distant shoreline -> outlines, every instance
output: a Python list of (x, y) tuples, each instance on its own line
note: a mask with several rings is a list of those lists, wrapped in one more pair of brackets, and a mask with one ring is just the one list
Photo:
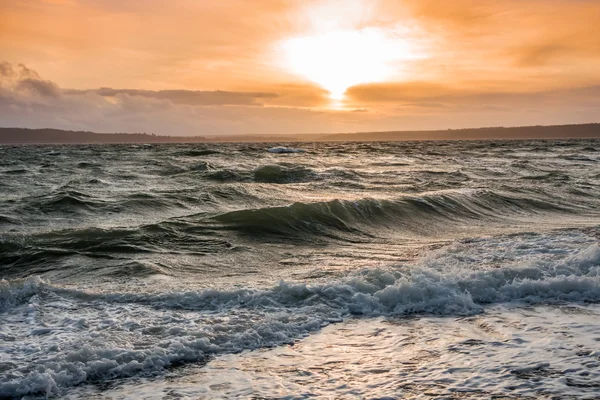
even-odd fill
[(144, 133), (97, 133), (86, 131), (72, 131), (56, 129), (0, 128), (0, 144), (141, 144), (172, 143), (204, 143), (227, 142), (267, 142), (271, 143), (286, 142), (299, 142), (360, 141), (402, 141), (433, 140), (524, 140), (547, 139), (575, 139), (600, 138), (600, 123), (557, 125), (545, 126), (497, 127), (438, 130), (366, 132), (326, 134), (259, 135), (188, 136), (177, 136), (159, 135)]

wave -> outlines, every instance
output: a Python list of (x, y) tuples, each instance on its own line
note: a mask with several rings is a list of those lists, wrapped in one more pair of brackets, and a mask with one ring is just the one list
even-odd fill
[[(427, 236), (472, 221), (491, 221), (507, 217), (540, 214), (577, 212), (563, 205), (530, 197), (520, 197), (483, 190), (441, 192), (393, 200), (361, 199), (354, 201), (344, 200), (310, 203), (295, 203), (289, 206), (245, 209), (218, 214), (204, 212), (133, 227), (113, 227), (109, 228), (77, 227), (34, 233), (3, 233), (0, 242), (0, 264), (5, 266), (5, 276), (24, 276), (49, 272), (65, 267), (69, 271), (81, 269), (84, 274), (88, 262), (79, 267), (68, 261), (83, 256), (97, 264), (100, 259), (115, 260), (101, 265), (106, 268), (137, 255), (169, 253), (184, 255), (224, 254), (234, 247), (228, 231), (235, 231), (242, 237), (255, 241), (275, 241), (307, 245), (330, 241), (363, 242), (390, 232)], [(196, 202), (222, 204), (229, 202), (237, 205), (242, 198), (246, 204), (261, 204), (260, 199), (238, 187), (225, 186), (219, 190), (215, 189), (200, 199), (181, 191), (157, 194), (136, 194), (115, 202), (102, 203), (92, 202), (74, 192), (53, 197), (51, 202), (37, 205), (39, 209), (49, 212), (71, 212), (77, 210), (100, 212), (113, 211), (144, 212), (177, 207), (187, 211)], [(21, 221), (9, 216), (0, 216), (0, 225), (13, 225)], [(532, 195), (528, 190), (522, 196)]]
[(293, 183), (311, 181), (316, 180), (318, 177), (317, 173), (310, 169), (302, 166), (269, 165), (265, 165), (254, 170), (253, 174), (255, 182), (266, 183)]
[[(600, 247), (596, 244), (588, 244), (560, 259), (530, 262), (510, 268), (473, 270), (467, 266), (457, 269), (454, 263), (445, 266), (450, 268), (439, 272), (436, 263), (447, 261), (444, 257), (456, 256), (459, 261), (474, 255), (449, 253), (411, 268), (365, 269), (334, 281), (309, 285), (283, 282), (269, 289), (240, 288), (229, 290), (208, 289), (199, 291), (156, 293), (96, 293), (54, 286), (37, 278), (18, 282), (0, 281), (0, 310), (5, 311), (7, 341), (12, 332), (23, 328), (20, 309), (29, 317), (29, 337), (37, 338), (38, 353), (32, 352), (27, 360), (36, 368), (18, 368), (11, 363), (0, 380), (0, 397), (15, 397), (33, 394), (60, 395), (64, 388), (84, 383), (134, 376), (146, 376), (164, 372), (167, 368), (184, 363), (204, 362), (216, 354), (236, 352), (291, 343), (330, 323), (338, 322), (350, 316), (370, 317), (418, 314), (439, 315), (470, 315), (483, 312), (485, 305), (518, 301), (527, 303), (600, 302)], [(65, 309), (81, 311), (76, 319), (60, 313), (52, 317), (57, 323), (40, 326), (35, 323), (37, 312), (60, 312)], [(507, 243), (497, 243), (502, 249)]]
[(205, 162), (203, 162), (190, 168), (189, 171), (194, 171), (201, 172), (204, 178), (212, 181), (223, 182), (251, 182), (281, 184), (307, 182), (321, 180), (321, 176), (313, 170), (305, 167), (292, 164), (270, 164), (261, 166), (253, 170), (220, 168)]
[(543, 174), (523, 176), (519, 178), (519, 179), (539, 181), (558, 181), (562, 182), (571, 180), (570, 179), (570, 177), (566, 174), (561, 173), (557, 172), (551, 172)]
[(222, 182), (240, 182), (248, 180), (237, 171), (226, 169), (221, 169), (216, 171), (209, 173), (206, 178), (213, 181)]
[(190, 157), (197, 157), (210, 155), (221, 154), (221, 152), (216, 150), (202, 149), (204, 150), (191, 150), (182, 152), (181, 155), (182, 155)]
[(212, 171), (216, 169), (216, 167), (210, 163), (205, 161), (200, 161), (200, 162), (194, 165), (187, 170), (192, 171)]
[(101, 166), (100, 164), (92, 162), (87, 161), (83, 161), (78, 163), (77, 164), (77, 168), (83, 169), (100, 168)]
[(277, 147), (269, 148), (267, 151), (270, 153), (302, 153), (306, 151), (303, 149), (285, 147), (279, 146), (281, 147)]
[(566, 155), (562, 155), (558, 156), (558, 158), (570, 161), (577, 161), (590, 162), (594, 163), (599, 161), (598, 160), (593, 158), (578, 154), (570, 154)]
[(6, 224), (13, 225), (19, 225), (23, 224), (23, 221), (12, 217), (0, 214), (0, 225)]
[[(600, 301), (600, 245), (590, 242), (589, 238), (573, 250), (557, 249), (554, 243), (526, 247), (527, 243), (520, 242), (517, 248), (534, 255), (547, 254), (548, 250), (565, 256), (554, 260), (529, 260), (511, 267), (483, 269), (479, 266), (468, 268), (459, 263), (472, 263), (477, 257), (476, 251), (466, 255), (451, 247), (425, 259), (419, 264), (409, 268), (400, 266), (393, 269), (375, 268), (352, 272), (344, 278), (327, 283), (308, 285), (304, 283), (287, 283), (283, 281), (271, 289), (242, 288), (230, 290), (207, 289), (200, 291), (156, 293), (96, 293), (55, 286), (38, 277), (15, 280), (0, 280), (0, 311), (6, 311), (29, 301), (29, 297), (49, 291), (61, 295), (87, 301), (151, 305), (155, 307), (199, 311), (212, 311), (233, 307), (254, 308), (269, 308), (273, 305), (298, 308), (321, 303), (343, 309), (343, 314), (377, 315), (402, 315), (414, 313), (450, 314), (479, 312), (482, 305), (522, 300), (534, 302), (547, 301)], [(494, 246), (505, 248), (505, 242), (499, 241)], [(573, 239), (558, 237), (556, 243)], [(464, 251), (470, 241), (465, 241), (460, 250)]]
[(334, 200), (326, 202), (308, 203), (295, 203), (289, 206), (239, 210), (225, 213), (212, 217), (216, 221), (222, 223), (227, 227), (243, 232), (252, 233), (291, 235), (301, 233), (329, 234), (333, 231), (359, 233), (366, 227), (403, 227), (408, 231), (425, 232), (436, 222), (459, 222), (465, 219), (477, 219), (501, 217), (515, 213), (568, 212), (567, 208), (561, 205), (533, 198), (511, 196), (486, 190), (468, 190), (466, 191), (440, 192), (417, 197), (407, 197), (396, 200), (380, 200), (367, 198), (354, 201), (346, 200)]
[(356, 181), (361, 179), (365, 175), (359, 173), (354, 170), (350, 169), (338, 168), (331, 168), (324, 171), (320, 174), (320, 177), (326, 178), (331, 181), (335, 184), (339, 185), (341, 184), (350, 183), (346, 181)]
[(186, 202), (194, 201), (196, 199), (184, 195), (164, 193), (159, 194), (141, 193), (136, 193), (119, 200), (114, 201), (107, 205), (107, 208), (114, 212), (133, 212), (137, 211), (142, 212), (146, 212), (149, 210), (156, 210), (168, 208), (187, 208)]
[[(157, 253), (166, 253), (194, 255), (212, 254), (224, 251), (233, 247), (226, 239), (215, 237), (206, 229), (193, 223), (174, 220), (166, 222), (146, 225), (134, 228), (73, 228), (26, 235), (22, 234), (3, 235), (0, 241), (0, 265), (3, 265), (4, 276), (22, 276), (55, 271), (61, 268), (58, 261), (70, 256), (83, 256), (91, 258), (96, 264), (102, 259), (115, 259), (118, 265), (123, 262), (123, 256)], [(79, 269), (83, 275), (88, 274), (89, 265), (72, 265), (67, 262), (67, 268), (77, 271)]]
[(53, 192), (26, 200), (24, 205), (25, 211), (32, 211), (46, 213), (70, 213), (84, 211), (90, 211), (105, 204), (105, 202), (95, 199), (91, 196), (80, 191), (62, 189)]
[[(212, 181), (221, 182), (247, 182), (270, 183), (279, 184), (305, 182), (322, 179), (320, 175), (313, 170), (299, 165), (289, 163), (271, 164), (260, 166), (254, 169), (235, 169), (225, 168), (218, 166), (206, 161), (200, 161), (192, 165), (185, 167), (172, 164), (162, 165), (159, 174), (166, 176), (188, 175), (197, 174), (201, 177)], [(339, 174), (325, 174), (325, 176), (335, 177)]]
[(61, 214), (95, 214), (104, 216), (108, 213), (138, 213), (143, 214), (153, 210), (174, 209), (187, 209), (190, 205), (210, 202), (209, 196), (205, 193), (200, 194), (194, 193), (188, 193), (184, 190), (161, 191), (151, 192), (134, 192), (121, 198), (114, 196), (102, 199), (85, 191), (72, 189), (72, 187), (85, 186), (110, 186), (110, 183), (97, 179), (70, 181), (59, 189), (43, 195), (22, 198), (17, 209), (20, 214), (28, 216), (41, 213), (50, 215)]
[(24, 168), (20, 168), (18, 169), (12, 169), (4, 171), (4, 174), (11, 175), (17, 175), (26, 174), (30, 171)]

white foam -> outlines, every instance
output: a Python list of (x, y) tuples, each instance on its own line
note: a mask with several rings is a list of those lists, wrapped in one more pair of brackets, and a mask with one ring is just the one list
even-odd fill
[[(203, 368), (188, 368), (165, 379), (155, 379), (121, 385), (101, 394), (109, 398), (129, 398), (160, 399), (167, 397), (204, 398), (279, 398), (282, 393), (293, 394), (294, 398), (366, 398), (391, 399), (456, 398), (472, 400), (486, 398), (560, 398), (597, 399), (600, 379), (596, 334), (600, 326), (600, 304), (571, 306), (538, 306), (524, 308), (504, 305), (488, 307), (485, 314), (463, 318), (439, 318), (427, 316), (408, 319), (356, 319), (328, 327), (293, 346), (283, 346), (268, 350), (221, 356)], [(75, 392), (82, 398), (94, 393), (93, 387)]]
[(6, 343), (0, 349), (0, 363), (11, 363), (0, 379), (0, 396), (21, 396), (33, 393), (61, 395), (64, 389), (85, 382), (118, 378), (159, 374), (169, 367), (177, 364), (204, 361), (212, 355), (280, 345), (293, 342), (333, 322), (338, 322), (350, 315), (373, 316), (400, 316), (409, 314), (472, 315), (485, 311), (486, 304), (511, 302), (548, 303), (600, 301), (600, 249), (594, 238), (579, 233), (496, 238), (460, 243), (441, 250), (416, 265), (391, 267), (387, 269), (365, 269), (335, 280), (307, 283), (281, 282), (272, 288), (261, 290), (254, 288), (190, 290), (185, 292), (96, 292), (56, 286), (38, 279), (16, 282), (2, 281), (0, 291), (2, 309), (0, 331)]
[(43, 280), (38, 277), (34, 277), (26, 280), (9, 281), (5, 279), (0, 279), (0, 312), (4, 311), (16, 306), (29, 299), (38, 292), (40, 284), (43, 284)]

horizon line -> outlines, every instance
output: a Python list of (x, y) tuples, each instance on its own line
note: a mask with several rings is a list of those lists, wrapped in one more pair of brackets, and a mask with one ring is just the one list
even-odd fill
[(492, 126), (427, 129), (393, 130), (380, 130), (352, 131), (328, 133), (322, 132), (306, 132), (284, 133), (271, 134), (253, 133), (225, 134), (193, 135), (171, 135), (162, 133), (150, 132), (125, 132), (121, 131), (105, 132), (99, 132), (91, 130), (83, 130), (67, 129), (50, 127), (36, 128), (9, 126), (0, 126), (0, 130), (14, 129), (34, 131), (49, 130), (78, 133), (91, 133), (97, 135), (146, 135), (158, 137), (191, 138), (214, 138), (223, 137), (256, 136), (270, 137), (279, 136), (304, 135), (323, 135), (327, 136), (340, 135), (390, 133), (419, 133), (457, 131), (470, 131), (490, 129), (511, 129), (534, 128), (549, 128), (575, 126), (587, 126), (600, 125), (600, 121), (596, 122), (570, 123), (545, 125), (541, 124), (532, 125)]

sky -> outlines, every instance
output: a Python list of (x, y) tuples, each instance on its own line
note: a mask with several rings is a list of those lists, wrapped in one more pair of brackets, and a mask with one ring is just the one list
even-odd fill
[(219, 0), (0, 0), (0, 127), (45, 127), (102, 132), (143, 132), (172, 135), (215, 135), (325, 133), (536, 125), (600, 122), (600, 1), (592, 0)]

